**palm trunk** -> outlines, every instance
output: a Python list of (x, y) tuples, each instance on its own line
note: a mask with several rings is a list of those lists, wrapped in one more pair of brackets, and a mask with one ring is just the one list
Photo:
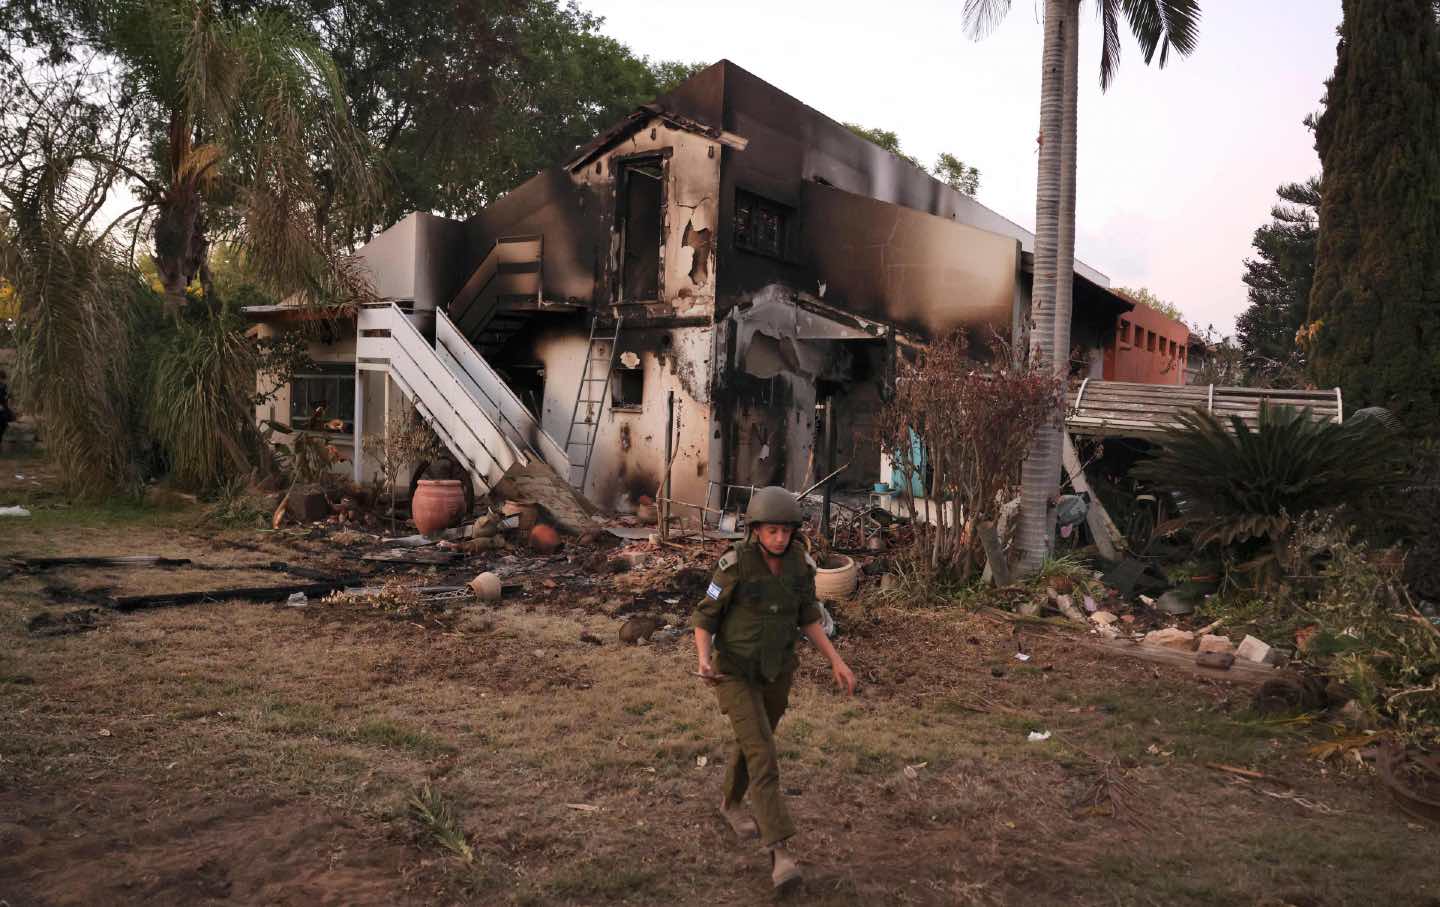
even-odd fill
[[(1042, 65), (1040, 143), (1037, 188), (1036, 235), (1028, 349), (1032, 365), (1060, 370), (1068, 359), (1069, 299), (1065, 300), (1065, 339), (1068, 346), (1062, 351), (1055, 346), (1058, 338), (1057, 313), (1061, 283), (1062, 155), (1066, 101), (1066, 33), (1078, 28), (1078, 0), (1046, 0)], [(1021, 553), (1020, 566), (1023, 573), (1035, 573), (1051, 550), (1053, 535), (1051, 500), (1058, 486), (1061, 463), (1063, 412), (1057, 410), (1053, 424), (1037, 433), (1022, 469), (1021, 513), (1017, 541)], [(1067, 270), (1073, 267), (1073, 223), (1070, 236), (1071, 253), (1066, 259)], [(1071, 276), (1066, 272), (1063, 287), (1068, 293)]]

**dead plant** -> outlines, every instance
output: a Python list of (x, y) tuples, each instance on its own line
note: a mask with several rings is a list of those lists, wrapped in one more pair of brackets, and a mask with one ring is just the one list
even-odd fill
[[(889, 451), (904, 480), (899, 494), (911, 514), (927, 512), (931, 522), (916, 533), (932, 577), (946, 576), (964, 582), (976, 575), (985, 561), (979, 528), (998, 520), (1003, 503), (1013, 497), (1018, 484), (1020, 465), (1037, 430), (1052, 417), (1063, 389), (1059, 380), (1045, 371), (1011, 367), (1008, 351), (997, 341), (983, 358), (971, 358), (966, 336), (959, 332), (939, 339), (900, 366), (894, 396), (877, 414), (875, 433), (878, 441)], [(922, 482), (926, 501), (917, 508), (915, 489)]]

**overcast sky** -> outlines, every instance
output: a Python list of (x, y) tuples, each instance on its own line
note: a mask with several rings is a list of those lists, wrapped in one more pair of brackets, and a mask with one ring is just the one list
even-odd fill
[[(1320, 172), (1311, 136), (1300, 121), (1318, 106), (1334, 63), (1340, 0), (1201, 0), (1204, 13), (1197, 51), (1160, 69), (1145, 66), (1135, 43), (1127, 41), (1117, 81), (1105, 95), (1098, 88), (1099, 27), (1090, 2), (1084, 3), (1080, 66), (1077, 255), (1121, 286), (1144, 286), (1180, 306), (1188, 320), (1229, 333), (1244, 304), (1243, 265), (1254, 229), (1267, 221), (1275, 186)], [(974, 43), (962, 33), (962, 0), (897, 0), (877, 4), (810, 0), (581, 0), (583, 7), (606, 18), (605, 32), (650, 57), (712, 62), (725, 57), (835, 119), (890, 129), (898, 134), (906, 151), (930, 163), (939, 151), (950, 151), (982, 172), (979, 201), (1030, 229), (1034, 222), (1042, 0), (1014, 0), (1007, 20), (986, 40)]]

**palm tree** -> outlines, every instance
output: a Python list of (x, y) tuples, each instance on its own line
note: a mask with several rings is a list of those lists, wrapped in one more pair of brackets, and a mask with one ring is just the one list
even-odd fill
[(221, 14), (212, 0), (120, 0), (96, 22), (95, 44), (119, 59), (138, 102), (150, 109), (154, 175), (130, 174), (142, 187), (142, 206), (151, 216), (154, 257), (170, 312), (178, 312), (192, 281), (208, 283), (207, 252), (217, 233), (231, 236), (246, 253), (246, 265), (278, 294), (304, 293), (313, 298), (364, 290), (345, 260), (329, 253), (328, 222), (345, 214), (326, 199), (341, 198), (358, 207), (370, 201), (374, 184), (362, 137), (350, 125), (343, 86), (333, 63), (298, 22), (279, 13)]
[[(1081, 0), (1045, 0), (1034, 277), (1031, 305), (1030, 362), (1048, 364), (1062, 378), (1066, 376), (1070, 339), (1074, 254), (1078, 37)], [(1196, 45), (1200, 12), (1198, 0), (1095, 0), (1102, 27), (1101, 90), (1107, 90), (1119, 65), (1121, 46), (1120, 16), (1124, 16), (1148, 64), (1158, 55), (1163, 68), (1171, 51), (1187, 56)], [(1051, 426), (1038, 433), (1022, 470), (1022, 505), (1018, 540), (1022, 571), (1038, 570), (1051, 549), (1053, 521), (1049, 505), (1059, 486), (1064, 426), (1063, 405), (1057, 408)], [(965, 0), (963, 14), (967, 31), (977, 40), (988, 34), (1009, 12), (1011, 0)]]

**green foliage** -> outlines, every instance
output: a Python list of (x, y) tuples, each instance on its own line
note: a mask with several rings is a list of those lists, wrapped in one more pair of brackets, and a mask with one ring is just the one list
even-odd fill
[(206, 518), (211, 524), (226, 528), (263, 528), (271, 516), (264, 504), (264, 500), (251, 492), (247, 477), (237, 476), (218, 487), (213, 500), (206, 511)]
[(1184, 323), (1185, 319), (1182, 311), (1175, 304), (1160, 298), (1147, 288), (1133, 288), (1119, 287), (1114, 288), (1114, 292), (1127, 298), (1136, 303), (1145, 305), (1165, 316)]
[(948, 152), (941, 152), (933, 168), (927, 168), (915, 157), (903, 151), (898, 135), (893, 131), (862, 126), (854, 123), (843, 123), (847, 128), (856, 135), (905, 160), (920, 170), (927, 172), (956, 190), (973, 197), (978, 191), (981, 175), (979, 169), (967, 165), (956, 156)]
[(942, 152), (938, 157), (936, 163), (932, 169), (933, 174), (952, 188), (969, 196), (975, 196), (978, 191), (980, 180), (980, 171), (973, 166), (969, 166), (949, 152)]
[(1223, 617), (1232, 631), (1252, 633), (1273, 643), (1309, 637), (1299, 657), (1343, 683), (1364, 709), (1393, 721), (1402, 733), (1422, 741), (1440, 741), (1440, 627), (1416, 610), (1394, 570), (1329, 520), (1314, 517), (1298, 520), (1287, 558), (1300, 568), (1295, 577), (1263, 597), (1231, 594), (1206, 603), (1207, 617)]
[(1399, 482), (1398, 438), (1377, 420), (1361, 418), (1339, 424), (1312, 418), (1309, 411), (1265, 404), (1260, 409), (1257, 427), (1252, 428), (1236, 415), (1223, 420), (1199, 408), (1179, 415), (1180, 426), (1167, 431), (1158, 454), (1136, 466), (1135, 475), (1181, 495), (1190, 508), (1182, 519), (1193, 527), (1198, 546), (1216, 545), (1243, 557), (1258, 558), (1250, 564), (1270, 576), (1285, 567), (1284, 554), (1295, 518), (1304, 513), (1347, 506), (1362, 514), (1392, 503), (1383, 496)]
[(1348, 403), (1389, 407), (1414, 431), (1440, 424), (1440, 246), (1434, 239), (1440, 232), (1440, 158), (1435, 141), (1440, 132), (1440, 29), (1431, 0), (1345, 0), (1335, 72), (1327, 84), (1325, 108), (1316, 125), (1316, 145), (1322, 161), (1324, 191), (1320, 209), (1316, 266), (1305, 335), (1311, 374), (1321, 386), (1341, 385)]
[(254, 424), (255, 380), (260, 361), (256, 344), (244, 334), (241, 323), (224, 308), (193, 320), (182, 321), (154, 352), (146, 405), (147, 424), (154, 438), (165, 450), (175, 479), (181, 484), (204, 489), (216, 487), (250, 469), (259, 442)]
[(1305, 320), (1313, 281), (1318, 233), (1317, 213), (1321, 199), (1319, 179), (1313, 177), (1305, 183), (1281, 185), (1276, 191), (1282, 202), (1271, 208), (1272, 222), (1257, 229), (1251, 242), (1258, 256), (1244, 261), (1249, 305), (1236, 319), (1238, 342), (1251, 369), (1303, 369), (1304, 359), (1296, 337)]
[(136, 304), (149, 294), (124, 263), (123, 249), (96, 223), (107, 192), (121, 176), (123, 165), (115, 160), (95, 161), (88, 156), (97, 141), (124, 141), (136, 131), (136, 121), (113, 90), (97, 84), (93, 73), (83, 68), (62, 71), (34, 68), (21, 80), (12, 69), (0, 67), (0, 87), (7, 88), (7, 103), (0, 107), (0, 274), (14, 308), (16, 352), (13, 392), (18, 406), (41, 423), (47, 452), (56, 464), (69, 494), (96, 499), (137, 482), (133, 453), (132, 323)]

